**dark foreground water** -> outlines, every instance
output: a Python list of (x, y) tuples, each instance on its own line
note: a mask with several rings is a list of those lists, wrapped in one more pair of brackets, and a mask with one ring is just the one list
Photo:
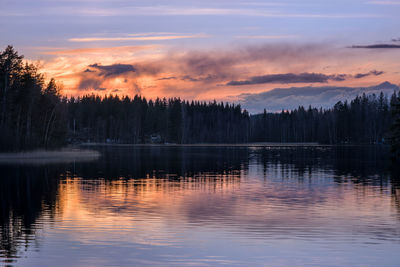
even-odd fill
[(301, 266), (305, 265), (326, 266), (400, 266), (400, 182), (397, 172), (390, 168), (385, 148), (377, 147), (244, 148), (232, 147), (102, 147), (102, 158), (91, 162), (32, 165), (0, 165), (0, 265), (23, 266), (173, 266), (181, 265), (194, 266), (238, 265), (249, 266)]

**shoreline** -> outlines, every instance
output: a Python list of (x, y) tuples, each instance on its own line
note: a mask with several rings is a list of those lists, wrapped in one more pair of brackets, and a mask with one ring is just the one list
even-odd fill
[(388, 146), (385, 144), (322, 144), (313, 142), (301, 143), (267, 143), (262, 142), (258, 143), (239, 143), (235, 144), (225, 143), (205, 143), (183, 144), (170, 143), (162, 144), (148, 144), (150, 143), (143, 144), (130, 144), (108, 143), (86, 143), (76, 144), (76, 146), (81, 147), (143, 147), (330, 147), (353, 146)]
[(42, 150), (42, 149), (30, 151), (18, 152), (0, 152), (0, 164), (38, 164), (61, 163), (65, 163), (79, 161), (89, 161), (98, 159), (101, 155), (101, 153), (95, 150), (84, 149), (74, 148), (65, 148), (57, 150)]
[(106, 146), (129, 147), (297, 147), (306, 146), (310, 147), (311, 146), (315, 147), (322, 146), (333, 146), (331, 145), (326, 145), (315, 143), (239, 143), (235, 144), (225, 143), (204, 143), (182, 144), (171, 143), (155, 144), (151, 144), (147, 143), (143, 144), (129, 144), (107, 143), (82, 143), (76, 146), (85, 147)]
[(96, 160), (101, 157), (101, 153), (93, 148), (100, 147), (174, 147), (221, 147), (244, 148), (305, 148), (309, 147), (318, 148), (339, 147), (384, 146), (389, 146), (385, 144), (330, 144), (308, 143), (240, 143), (236, 144), (220, 143), (177, 144), (172, 143), (162, 144), (127, 144), (105, 143), (82, 143), (80, 144), (76, 144), (56, 150), (49, 150), (39, 149), (31, 151), (7, 152), (0, 152), (0, 164), (36, 164), (63, 163), (89, 161)]

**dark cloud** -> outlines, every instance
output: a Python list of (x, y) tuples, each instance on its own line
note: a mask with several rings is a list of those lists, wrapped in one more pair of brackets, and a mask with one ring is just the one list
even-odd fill
[(92, 68), (96, 69), (100, 71), (99, 76), (104, 76), (104, 77), (120, 75), (129, 72), (135, 72), (136, 70), (132, 65), (128, 64), (119, 64), (105, 65), (93, 64), (88, 66), (91, 68)]
[(205, 82), (220, 82), (228, 80), (234, 80), (241, 75), (248, 67), (248, 63), (254, 66), (265, 66), (265, 64), (272, 64), (284, 67), (291, 66), (294, 72), (297, 69), (303, 71), (319, 62), (325, 60), (332, 55), (330, 45), (322, 44), (296, 45), (287, 44), (265, 44), (258, 45), (235, 47), (223, 50), (193, 51), (183, 53), (170, 54), (164, 61), (169, 65), (164, 65), (167, 70), (172, 65), (176, 69), (178, 73), (185, 73), (184, 78), (187, 80), (195, 80)]
[(147, 75), (154, 76), (160, 72), (161, 68), (157, 65), (148, 63), (146, 64), (137, 64), (133, 65), (129, 64), (123, 64), (101, 65), (96, 63), (89, 65), (87, 69), (80, 74), (80, 83), (78, 87), (79, 89), (84, 90), (92, 89), (97, 90), (101, 90), (107, 86), (107, 82), (117, 77), (123, 78), (123, 83), (127, 84), (129, 83), (134, 92), (139, 94), (141, 91), (140, 87), (136, 83), (136, 79), (143, 75)]
[[(85, 79), (98, 79), (102, 87), (108, 86), (108, 81), (113, 79), (118, 76), (124, 79), (128, 78), (130, 88), (138, 91), (136, 87), (132, 87), (136, 80), (142, 76), (150, 76), (160, 81), (175, 80), (179, 80), (201, 84), (207, 84), (201, 87), (202, 94), (207, 90), (212, 90), (213, 86), (224, 84), (228, 81), (235, 81), (245, 73), (251, 73), (253, 69), (263, 68), (267, 64), (276, 65), (277, 67), (290, 68), (292, 73), (304, 72), (330, 57), (334, 57), (332, 52), (332, 47), (326, 44), (308, 44), (304, 45), (284, 44), (265, 44), (261, 45), (241, 46), (232, 47), (227, 49), (205, 50), (194, 50), (185, 52), (173, 50), (169, 51), (164, 57), (148, 61), (137, 62), (134, 64), (115, 64), (109, 65), (93, 64), (88, 66), (89, 71), (80, 73), (81, 84), (86, 88), (86, 84), (94, 83)], [(160, 90), (169, 94), (171, 89), (164, 85), (160, 85)], [(330, 76), (330, 80), (344, 80), (344, 76)], [(178, 88), (174, 90), (187, 90), (184, 88)], [(169, 76), (163, 73), (171, 73)], [(194, 98), (197, 92), (193, 92)], [(193, 91), (194, 84), (191, 90)]]
[(231, 86), (248, 85), (256, 84), (275, 83), (289, 84), (290, 83), (325, 83), (331, 80), (338, 81), (342, 81), (346, 79), (346, 74), (328, 75), (320, 73), (302, 73), (298, 74), (290, 73), (285, 74), (274, 74), (259, 76), (254, 76), (247, 80), (237, 81), (231, 81), (226, 84)]
[(164, 77), (156, 79), (160, 81), (163, 80), (175, 80), (178, 78), (174, 77)]
[(197, 78), (195, 78), (188, 75), (184, 75), (186, 76), (181, 77), (181, 80), (185, 81), (196, 82), (201, 81)]
[(384, 71), (381, 71), (374, 70), (370, 71), (370, 74), (373, 75), (378, 76), (384, 74)]
[(394, 38), (390, 41), (395, 42), (400, 42), (400, 38)]
[(328, 80), (339, 81), (343, 81), (347, 79), (348, 75), (344, 74), (336, 74), (334, 75), (327, 75), (328, 79)]
[(400, 87), (389, 82), (385, 82), (376, 86), (366, 87), (339, 87), (335, 86), (313, 87), (309, 87), (276, 88), (272, 90), (256, 94), (243, 94), (239, 96), (241, 105), (251, 113), (261, 113), (265, 107), (268, 111), (275, 112), (285, 109), (292, 109), (296, 108), (300, 105), (307, 107), (310, 105), (314, 107), (320, 107), (327, 108), (332, 106), (339, 101), (351, 99), (364, 93), (369, 94), (374, 93), (378, 95), (381, 91), (388, 95), (400, 89)]
[(385, 72), (373, 70), (367, 73), (359, 73), (353, 76), (348, 74), (336, 74), (330, 75), (319, 73), (304, 73), (296, 74), (292, 73), (280, 74), (274, 74), (259, 76), (254, 76), (247, 80), (235, 81), (231, 81), (225, 84), (229, 86), (250, 85), (256, 84), (277, 83), (285, 84), (296, 83), (325, 83), (329, 81), (344, 81), (349, 78), (353, 77), (357, 79), (363, 78), (372, 75), (379, 76)]
[(218, 80), (219, 77), (217, 75), (213, 75), (209, 74), (209, 75), (201, 77), (193, 77), (189, 75), (182, 76), (180, 80), (193, 82), (207, 81), (211, 81)]
[(373, 71), (371, 71), (367, 73), (359, 73), (355, 75), (354, 74), (354, 78), (358, 79), (366, 77), (371, 75), (378, 76), (383, 74), (385, 72), (381, 71), (371, 70)]
[(369, 73), (359, 73), (355, 75), (354, 74), (354, 78), (358, 79), (366, 77), (370, 75)]
[(356, 48), (363, 49), (391, 49), (400, 48), (400, 45), (392, 44), (375, 44), (371, 45), (354, 45), (349, 48), (353, 48), (358, 49)]
[[(354, 75), (346, 74), (336, 74), (310, 73), (316, 67), (328, 61), (343, 58), (345, 53), (341, 50), (339, 51), (328, 44), (308, 44), (304, 45), (292, 44), (271, 44), (244, 46), (235, 46), (226, 49), (206, 50), (194, 50), (185, 52), (174, 50), (169, 51), (164, 57), (127, 64), (115, 64), (109, 65), (93, 64), (88, 66), (89, 72), (80, 72), (81, 83), (80, 89), (88, 84), (94, 83), (92, 79), (99, 79), (101, 87), (106, 87), (113, 83), (114, 78), (118, 76), (123, 81), (129, 81), (126, 87), (137, 91), (146, 90), (147, 86), (141, 87), (132, 85), (136, 83), (142, 86), (138, 79), (143, 76), (150, 77), (159, 81), (166, 81), (170, 80), (185, 81), (189, 83), (198, 83), (189, 85), (191, 91), (190, 96), (196, 97), (200, 92), (204, 94), (219, 85), (223, 86), (228, 85), (232, 86), (239, 85), (278, 83), (284, 84), (309, 83), (326, 83), (332, 81), (344, 81), (348, 79), (355, 79)], [(286, 73), (255, 76), (253, 72), (263, 70), (267, 66), (274, 66), (276, 70), (290, 70)], [(170, 94), (172, 89), (167, 86), (171, 83), (163, 83), (159, 82), (160, 94)], [(179, 83), (175, 89), (186, 94), (187, 88)], [(358, 73), (357, 79), (365, 77), (364, 73)], [(86, 82), (86, 78), (92, 80)]]
[(97, 72), (95, 70), (91, 70), (88, 68), (84, 71), (84, 73), (88, 73)]

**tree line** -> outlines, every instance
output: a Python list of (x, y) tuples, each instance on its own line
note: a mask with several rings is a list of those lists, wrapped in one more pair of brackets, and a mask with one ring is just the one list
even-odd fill
[(69, 143), (95, 142), (118, 143), (177, 143), (181, 144), (198, 143), (237, 143), (260, 142), (316, 142), (330, 144), (362, 143), (366, 144), (391, 142), (395, 150), (400, 151), (400, 93), (394, 92), (390, 98), (383, 94), (358, 96), (349, 102), (338, 102), (332, 108), (326, 109), (311, 107), (306, 108), (302, 107), (289, 111), (284, 110), (278, 113), (264, 111), (262, 114), (251, 115), (238, 104), (194, 101), (185, 101), (178, 98), (148, 100), (138, 95), (133, 97), (112, 95), (102, 97), (95, 95), (68, 98), (60, 96), (60, 88), (52, 78), (47, 84), (35, 65), (23, 62), (23, 56), (18, 55), (12, 46), (8, 46), (4, 51), (0, 52), (0, 150), (22, 150), (43, 147), (55, 147)]
[(68, 115), (68, 137), (70, 142), (100, 142), (123, 143), (177, 143), (181, 144), (190, 143), (237, 143), (249, 141), (249, 114), (238, 105), (213, 102), (209, 103), (196, 101), (183, 101), (178, 98), (147, 100), (143, 97), (137, 95), (132, 98), (126, 96), (121, 98), (113, 95), (102, 97), (95, 95), (87, 96), (69, 99), (66, 103)]
[(349, 102), (347, 101), (336, 103), (331, 109), (319, 109), (309, 106), (307, 109), (301, 106), (295, 110), (289, 111), (282, 111), (279, 113), (267, 113), (264, 109), (264, 113), (252, 116), (251, 123), (251, 132), (252, 140), (259, 142), (316, 142), (330, 144), (361, 143), (370, 144), (387, 142), (390, 137), (389, 133), (393, 118), (396, 114), (392, 114), (392, 108), (399, 100), (399, 95), (394, 92), (390, 99), (381, 92), (378, 96), (374, 94), (358, 96)]

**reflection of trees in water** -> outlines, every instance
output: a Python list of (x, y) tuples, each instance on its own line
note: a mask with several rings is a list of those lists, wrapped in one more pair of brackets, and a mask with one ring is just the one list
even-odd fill
[(292, 173), (299, 179), (304, 179), (304, 177), (311, 177), (312, 172), (321, 171), (332, 171), (334, 182), (338, 184), (350, 183), (365, 186), (375, 186), (381, 189), (388, 188), (390, 185), (394, 204), (400, 213), (400, 165), (391, 162), (388, 152), (388, 148), (383, 146), (335, 146), (333, 147), (308, 147), (286, 148), (277, 148), (256, 150), (258, 163), (263, 165), (265, 174), (270, 166), (275, 166), (279, 165), (286, 177)]
[[(390, 171), (390, 162), (384, 156), (384, 148), (378, 147), (344, 147), (280, 148), (262, 149), (218, 147), (133, 147), (109, 148), (101, 148), (103, 156), (97, 161), (64, 165), (38, 166), (33, 167), (1, 166), (0, 193), (0, 257), (12, 259), (18, 256), (23, 246), (28, 246), (36, 237), (36, 233), (41, 227), (37, 220), (46, 213), (46, 223), (50, 223), (56, 211), (58, 191), (60, 187), (60, 177), (82, 177), (83, 184), (93, 182), (99, 178), (105, 179), (105, 183), (98, 183), (111, 188), (120, 186), (128, 188), (129, 179), (149, 178), (162, 179), (177, 182), (172, 184), (177, 190), (181, 190), (180, 186), (204, 184), (211, 186), (226, 182), (233, 184), (239, 184), (241, 177), (245, 177), (249, 170), (249, 165), (255, 162), (266, 172), (274, 168), (280, 168), (290, 178), (302, 179), (310, 176), (311, 173), (320, 171), (332, 174), (334, 180), (337, 184), (348, 183), (354, 183), (363, 186), (377, 186), (384, 188), (391, 187), (394, 204), (397, 208), (400, 216), (400, 171)], [(162, 192), (166, 183), (155, 181), (154, 185)], [(137, 184), (134, 190), (146, 190), (146, 184)], [(122, 180), (127, 182), (115, 184), (111, 180)], [(81, 190), (92, 190), (90, 186), (81, 188)]]
[(375, 186), (382, 189), (392, 187), (393, 197), (400, 198), (394, 177), (396, 175), (391, 172), (390, 159), (385, 157), (388, 148), (381, 146), (341, 146), (337, 147), (325, 147), (265, 148), (209, 147), (136, 147), (102, 148), (103, 158), (95, 163), (78, 163), (71, 172), (84, 179), (103, 178), (107, 180), (151, 177), (156, 178), (166, 178), (170, 180), (177, 180), (184, 183), (186, 177), (201, 177), (207, 174), (230, 174), (241, 171), (247, 174), (250, 160), (255, 160), (259, 166), (263, 166), (264, 174), (274, 168), (280, 168), (283, 177), (290, 179), (294, 178), (301, 180), (312, 177), (311, 174), (319, 172), (330, 174), (337, 184), (349, 183), (364, 186)]
[(393, 202), (397, 209), (399, 218), (400, 220), (400, 166), (398, 166), (398, 162), (394, 163), (391, 169), (391, 177)]
[(263, 165), (265, 170), (270, 166), (280, 166), (284, 173), (293, 172), (294, 176), (300, 179), (316, 171), (332, 172), (336, 183), (348, 182), (347, 178), (354, 183), (359, 183), (367, 185), (377, 185), (390, 176), (390, 163), (389, 158), (384, 157), (386, 148), (384, 147), (361, 147), (308, 147), (286, 148), (276, 148), (257, 150), (253, 153), (258, 154), (257, 159), (258, 164)]
[(80, 163), (75, 165), (71, 172), (80, 177), (92, 179), (93, 178), (118, 179), (122, 177), (127, 178), (144, 178), (149, 177), (163, 178), (168, 177), (172, 179), (176, 179), (209, 173), (218, 174), (229, 173), (233, 171), (243, 171), (246, 173), (248, 169), (248, 148), (208, 147), (131, 147), (129, 148), (103, 148), (102, 152), (103, 156), (99, 161), (88, 164), (86, 163)]
[(54, 215), (57, 191), (59, 180), (57, 179), (59, 174), (57, 167), (20, 167), (14, 166), (6, 167), (2, 166), (0, 169), (1, 174), (0, 187), (0, 257), (8, 258), (10, 263), (14, 258), (19, 256), (20, 248), (23, 246), (27, 247), (35, 237), (37, 229), (41, 226), (36, 224), (37, 220), (43, 213), (44, 208), (50, 217)]
[(36, 222), (45, 212), (46, 218), (45, 223), (51, 223), (55, 215), (57, 203), (57, 198), (60, 182), (60, 177), (80, 176), (84, 179), (91, 179), (104, 178), (108, 180), (124, 178), (124, 179), (153, 177), (154, 178), (165, 178), (169, 180), (181, 180), (197, 182), (212, 181), (216, 182), (223, 180), (236, 179), (239, 172), (247, 170), (247, 153), (240, 149), (212, 149), (211, 154), (209, 149), (205, 148), (194, 151), (190, 149), (174, 148), (169, 149), (157, 148), (148, 149), (144, 148), (137, 149), (110, 149), (99, 161), (64, 165), (32, 166), (0, 166), (1, 177), (0, 182), (0, 257), (4, 263), (12, 263), (20, 254), (23, 247), (27, 248), (36, 238), (37, 231), (41, 229), (41, 224)]

